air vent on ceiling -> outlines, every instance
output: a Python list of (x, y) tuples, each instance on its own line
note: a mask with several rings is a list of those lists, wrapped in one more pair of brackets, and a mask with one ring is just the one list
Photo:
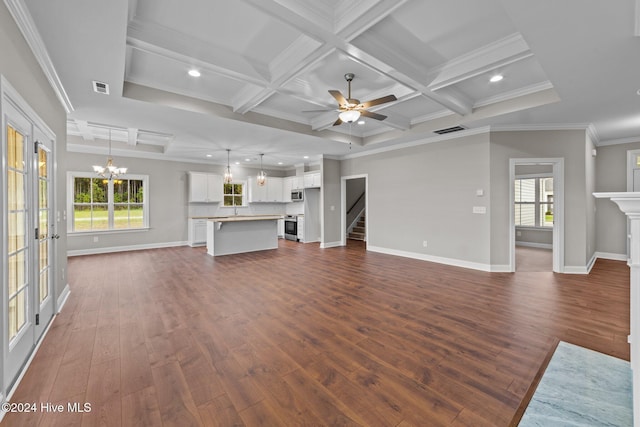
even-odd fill
[(109, 85), (106, 83), (95, 81), (93, 81), (93, 90), (98, 93), (105, 94), (109, 95)]
[(441, 135), (450, 133), (455, 132), (461, 131), (466, 129), (465, 127), (459, 126), (454, 126), (452, 127), (436, 130), (433, 132)]

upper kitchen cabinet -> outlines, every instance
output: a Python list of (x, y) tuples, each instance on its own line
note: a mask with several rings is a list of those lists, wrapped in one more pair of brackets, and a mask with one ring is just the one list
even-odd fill
[(283, 178), (275, 177), (268, 177), (264, 186), (258, 186), (256, 177), (248, 177), (249, 197), (249, 202), (252, 203), (258, 202), (269, 203), (280, 203), (284, 202), (283, 191)]
[(200, 203), (210, 203), (221, 202), (223, 198), (223, 187), (222, 183), (223, 179), (220, 175), (211, 174), (200, 172), (188, 172), (189, 178), (189, 202)]
[(321, 176), (320, 172), (313, 172), (309, 173), (304, 174), (304, 188), (320, 188), (321, 186)]

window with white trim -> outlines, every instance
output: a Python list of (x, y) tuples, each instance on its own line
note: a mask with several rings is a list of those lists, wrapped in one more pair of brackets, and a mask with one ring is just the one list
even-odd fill
[(148, 228), (148, 175), (122, 175), (115, 179), (108, 180), (97, 176), (93, 173), (68, 172), (68, 210), (69, 214), (68, 227), (68, 232), (87, 232), (144, 229)]
[(230, 183), (225, 183), (223, 186), (223, 206), (231, 207), (232, 206), (245, 206), (244, 201), (244, 190), (246, 186), (244, 182), (232, 182)]
[(515, 204), (514, 209), (516, 226), (543, 228), (553, 226), (553, 178), (548, 176), (538, 177), (517, 178), (515, 181)]

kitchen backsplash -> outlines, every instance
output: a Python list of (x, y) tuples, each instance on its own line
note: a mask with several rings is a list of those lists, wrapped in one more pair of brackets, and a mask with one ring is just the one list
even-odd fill
[[(234, 207), (224, 207), (217, 204), (189, 204), (188, 211), (188, 217), (205, 217), (226, 216), (234, 214)], [(288, 210), (283, 203), (255, 203), (245, 207), (238, 207), (237, 210), (238, 215), (252, 215), (275, 214), (284, 214), (288, 213)], [(294, 203), (286, 204), (287, 206)]]

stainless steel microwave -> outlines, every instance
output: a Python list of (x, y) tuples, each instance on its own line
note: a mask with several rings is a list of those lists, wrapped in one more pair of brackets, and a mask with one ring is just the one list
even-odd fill
[(291, 200), (295, 202), (299, 201), (303, 201), (303, 190), (293, 190), (291, 193)]

